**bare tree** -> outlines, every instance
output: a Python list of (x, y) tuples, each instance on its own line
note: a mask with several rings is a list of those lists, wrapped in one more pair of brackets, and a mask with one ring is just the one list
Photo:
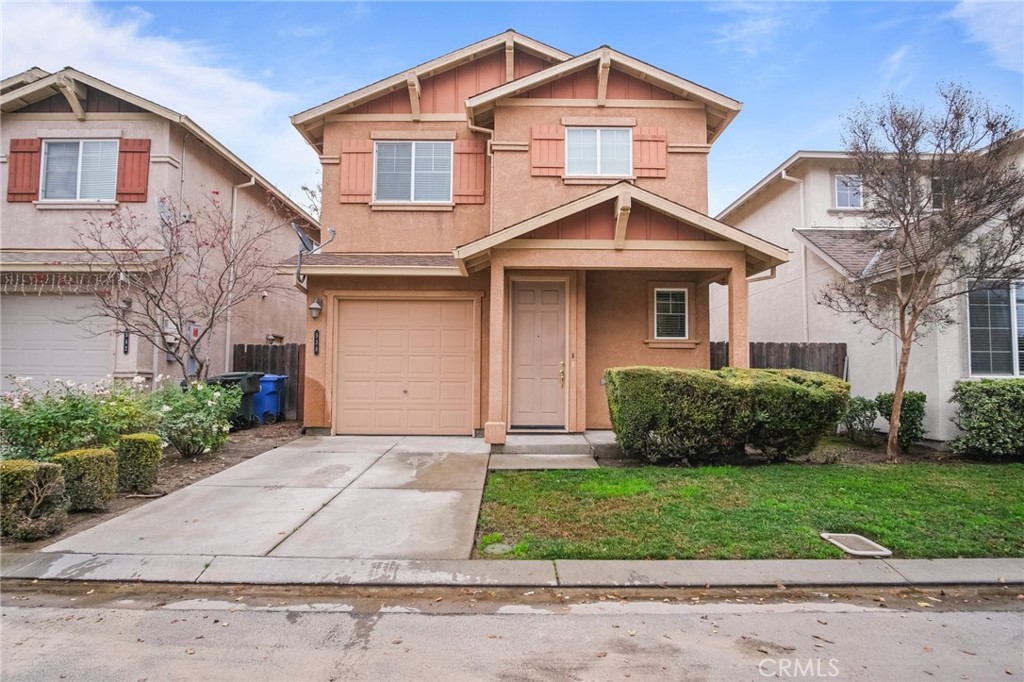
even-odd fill
[(1024, 275), (1024, 172), (1012, 159), (1017, 145), (1023, 144), (1011, 113), (997, 110), (969, 89), (956, 84), (939, 86), (941, 108), (933, 113), (890, 97), (880, 106), (863, 105), (846, 117), (844, 139), (853, 173), (859, 174), (867, 226), (858, 236), (875, 253), (869, 266), (855, 277), (835, 280), (818, 293), (818, 302), (898, 339), (900, 350), (887, 448), (890, 461), (898, 459), (897, 437), (911, 347), (925, 334), (956, 324), (956, 301), (977, 288), (1005, 286)]
[(197, 208), (162, 196), (158, 215), (141, 216), (128, 208), (115, 209), (107, 217), (87, 219), (78, 236), (78, 245), (86, 253), (92, 268), (117, 274), (99, 294), (93, 317), (113, 322), (117, 329), (145, 339), (177, 363), (183, 376), (205, 376), (209, 365), (209, 342), (217, 326), (224, 322), (230, 312), (264, 291), (282, 288), (274, 273), (274, 263), (282, 258), (271, 250), (270, 236), (296, 218), (275, 200), (268, 197), (268, 210), (237, 217), (214, 196)]

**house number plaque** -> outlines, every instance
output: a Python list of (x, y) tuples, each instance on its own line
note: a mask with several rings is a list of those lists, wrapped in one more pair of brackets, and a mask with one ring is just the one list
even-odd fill
[(313, 352), (315, 356), (320, 356), (320, 331), (315, 329), (313, 337)]
[(123, 338), (122, 351), (124, 355), (129, 355), (129, 343), (130, 333), (126, 330), (124, 333)]

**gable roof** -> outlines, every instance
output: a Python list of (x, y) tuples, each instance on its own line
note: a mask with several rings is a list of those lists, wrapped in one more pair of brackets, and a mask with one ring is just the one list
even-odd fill
[(742, 108), (742, 103), (733, 99), (606, 46), (605, 45), (543, 70), (496, 87), (467, 99), (467, 108), (471, 121), (478, 115), (491, 109), (500, 98), (513, 97), (555, 80), (591, 67), (607, 65), (690, 100), (704, 104), (707, 108), (709, 121), (707, 140), (709, 144), (716, 139)]
[(59, 94), (72, 98), (81, 86), (94, 88), (168, 120), (181, 126), (243, 174), (251, 178), (318, 233), (320, 229), (319, 222), (311, 216), (299, 205), (201, 127), (188, 117), (113, 85), (70, 67), (51, 74), (40, 69), (34, 68), (3, 81), (5, 88), (10, 82), (14, 87), (0, 95), (0, 113), (14, 113), (28, 105)]
[(406, 88), (409, 77), (426, 78), (451, 69), (488, 53), (504, 48), (509, 44), (546, 59), (560, 62), (570, 58), (569, 54), (519, 33), (511, 28), (503, 32), (423, 63), (419, 65), (344, 95), (291, 116), (292, 123), (311, 145), (316, 145), (323, 118), (329, 115), (341, 113), (395, 90)]
[(31, 67), (25, 71), (0, 81), (0, 94), (4, 94), (10, 90), (20, 87), (50, 75), (50, 73), (38, 67)]
[(622, 181), (497, 231), (453, 250), (456, 260), (463, 262), (501, 244), (576, 213), (609, 201), (627, 199), (631, 202), (637, 202), (670, 217), (728, 241), (741, 244), (748, 255), (764, 265), (747, 274), (754, 274), (788, 261), (789, 251), (768, 241), (742, 231), (699, 212), (638, 187), (627, 181)]
[(853, 278), (868, 274), (868, 270), (878, 259), (878, 247), (874, 239), (877, 235), (877, 231), (860, 228), (848, 229), (807, 228), (794, 230), (798, 237), (814, 252), (840, 273)]

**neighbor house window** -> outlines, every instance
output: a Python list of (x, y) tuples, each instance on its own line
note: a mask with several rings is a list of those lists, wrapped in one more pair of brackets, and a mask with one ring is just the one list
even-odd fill
[(835, 202), (836, 208), (844, 209), (859, 209), (863, 207), (862, 196), (862, 184), (860, 175), (850, 174), (841, 174), (835, 176)]
[(566, 133), (566, 176), (630, 176), (632, 172), (632, 131), (628, 128), (567, 128)]
[(1021, 376), (1024, 365), (1024, 282), (1019, 282), (1011, 286), (1006, 286), (976, 289), (969, 294), (969, 339), (971, 375)]
[(688, 291), (684, 289), (668, 289), (656, 288), (654, 294), (654, 339), (659, 340), (669, 340), (688, 339)]
[(374, 201), (385, 202), (452, 202), (452, 160), (453, 150), (451, 142), (432, 142), (377, 142), (375, 146), (375, 168)]
[(118, 153), (118, 142), (114, 140), (86, 140), (62, 141), (44, 141), (43, 150), (41, 200), (115, 200)]

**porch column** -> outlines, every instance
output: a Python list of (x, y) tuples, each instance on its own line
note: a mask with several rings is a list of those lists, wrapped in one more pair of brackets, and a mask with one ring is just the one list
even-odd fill
[(749, 367), (748, 293), (748, 287), (745, 262), (731, 267), (728, 285), (729, 319), (729, 366), (741, 368)]
[(494, 444), (504, 444), (506, 440), (507, 425), (505, 421), (506, 408), (505, 403), (506, 390), (504, 385), (506, 348), (505, 291), (504, 286), (505, 280), (504, 265), (493, 259), (490, 266), (489, 337), (488, 406), (488, 413), (484, 428), (485, 443)]

